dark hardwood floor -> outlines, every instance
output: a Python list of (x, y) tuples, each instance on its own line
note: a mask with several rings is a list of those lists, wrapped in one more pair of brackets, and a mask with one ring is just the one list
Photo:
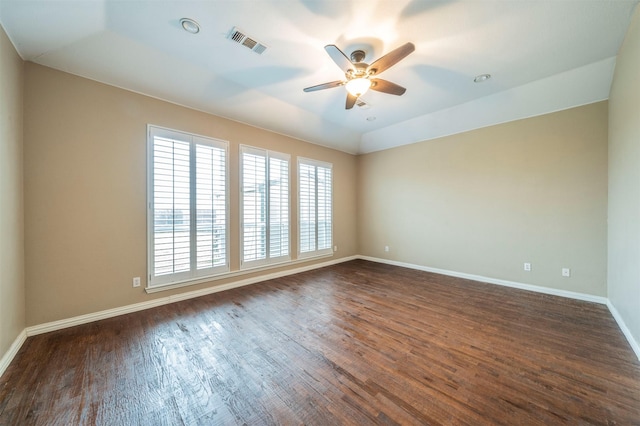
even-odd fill
[(605, 306), (363, 261), (351, 262), (29, 338), (0, 380), (0, 425), (65, 425), (88, 424), (119, 425), (304, 424), (314, 425), (353, 424), (542, 425), (565, 424), (640, 425), (640, 364)]

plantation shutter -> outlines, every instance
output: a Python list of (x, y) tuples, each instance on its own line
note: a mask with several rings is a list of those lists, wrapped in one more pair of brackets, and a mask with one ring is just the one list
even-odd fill
[(153, 230), (154, 252), (154, 276), (184, 273), (190, 271), (190, 165), (190, 147), (189, 143), (156, 135), (153, 146), (154, 170), (153, 186), (154, 190)]
[(242, 262), (247, 263), (266, 259), (266, 234), (267, 214), (266, 157), (263, 152), (246, 147), (242, 147), (241, 161), (242, 179), (241, 187), (242, 199)]
[(156, 127), (149, 125), (149, 216), (149, 287), (185, 281), (228, 271), (227, 241), (228, 237), (226, 164), (227, 152), (226, 142)]
[(300, 162), (298, 183), (299, 187), (299, 250), (301, 254), (307, 253), (315, 251), (316, 247), (316, 190), (315, 186), (316, 178), (316, 170), (314, 166)]
[(227, 261), (226, 255), (227, 251), (227, 240), (226, 236), (227, 224), (226, 199), (226, 151), (220, 148), (202, 144), (196, 144), (196, 203), (197, 207), (196, 222), (196, 266), (199, 271), (225, 266)]
[(289, 225), (289, 160), (270, 156), (269, 161), (269, 254), (271, 259), (285, 258), (289, 259), (289, 245), (290, 247), (289, 234), (290, 230)]
[(298, 195), (299, 235), (299, 257), (307, 257), (332, 253), (332, 165), (314, 160), (299, 158), (298, 163), (298, 184), (299, 188)]
[(241, 267), (245, 268), (258, 266), (264, 264), (288, 260), (289, 256), (289, 155), (241, 145), (241, 240), (242, 244)]
[(317, 180), (317, 207), (318, 205), (317, 216), (318, 231), (317, 250), (327, 250), (331, 251), (332, 241), (332, 172), (331, 168), (316, 166)]

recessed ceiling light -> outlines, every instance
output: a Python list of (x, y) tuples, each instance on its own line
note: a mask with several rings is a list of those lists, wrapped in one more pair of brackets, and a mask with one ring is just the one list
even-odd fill
[(374, 116), (370, 116), (366, 118), (366, 120), (372, 122), (370, 121), (375, 121), (376, 119), (376, 117)]
[(484, 82), (490, 79), (492, 75), (488, 74), (482, 74), (477, 76), (476, 76), (473, 81), (476, 83), (479, 83)]
[(200, 27), (198, 23), (194, 20), (189, 18), (182, 18), (181, 20), (180, 18), (180, 23), (185, 31), (190, 32), (188, 33), (196, 34), (200, 31)]

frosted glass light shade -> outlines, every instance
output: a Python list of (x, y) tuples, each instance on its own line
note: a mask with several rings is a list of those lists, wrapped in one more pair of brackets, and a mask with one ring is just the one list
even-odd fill
[(371, 85), (371, 80), (364, 78), (357, 78), (351, 80), (347, 82), (346, 87), (347, 91), (354, 96), (358, 97), (362, 95), (367, 92)]

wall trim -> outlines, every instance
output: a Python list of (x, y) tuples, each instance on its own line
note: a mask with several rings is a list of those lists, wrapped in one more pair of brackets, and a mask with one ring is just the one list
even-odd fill
[(607, 300), (607, 306), (613, 317), (617, 323), (637, 357), (640, 362), (640, 346), (631, 333), (627, 326), (622, 317), (617, 310), (610, 300)]
[(164, 297), (152, 300), (65, 319), (27, 327), (18, 335), (9, 349), (0, 360), (0, 376), (4, 373), (28, 337), (122, 315), (172, 303), (278, 278), (358, 259), (413, 269), (493, 284), (531, 291), (606, 305), (638, 358), (640, 361), (640, 345), (636, 341), (617, 310), (608, 298), (527, 284), (464, 273), (429, 267), (403, 262), (361, 255), (354, 255), (292, 269), (240, 280), (221, 285)]
[(604, 297), (533, 285), (463, 273), (424, 266), (402, 262), (361, 255), (357, 255), (358, 259), (381, 263), (445, 275), (468, 279), (481, 282), (500, 285), (525, 290), (552, 295), (574, 299), (606, 305), (640, 362), (640, 346), (631, 333), (621, 316), (617, 310), (608, 298)]
[(242, 269), (231, 272), (226, 272), (203, 278), (189, 279), (185, 281), (163, 284), (151, 287), (147, 286), (144, 291), (147, 293), (153, 293), (171, 290), (184, 287), (221, 280), (233, 278), (239, 276), (255, 273), (288, 266), (291, 266), (302, 263), (307, 263), (316, 260), (333, 257), (333, 253), (328, 254), (311, 256), (301, 259), (292, 260), (260, 266)]
[(0, 360), (0, 376), (2, 376), (12, 361), (15, 356), (21, 348), (27, 338), (26, 329), (21, 331), (7, 351)]
[(105, 319), (152, 308), (176, 302), (194, 298), (231, 289), (249, 285), (269, 280), (299, 273), (357, 259), (357, 256), (349, 256), (328, 261), (254, 277), (244, 279), (220, 285), (168, 296), (161, 298), (87, 314), (28, 327), (25, 330), (27, 336), (32, 336)]
[(388, 264), (407, 268), (467, 279), (480, 282), (493, 284), (557, 296), (602, 304), (607, 304), (608, 299), (605, 297), (545, 287), (505, 280), (492, 278), (483, 276), (459, 272), (424, 266), (408, 263), (373, 257), (359, 255), (359, 259)]

